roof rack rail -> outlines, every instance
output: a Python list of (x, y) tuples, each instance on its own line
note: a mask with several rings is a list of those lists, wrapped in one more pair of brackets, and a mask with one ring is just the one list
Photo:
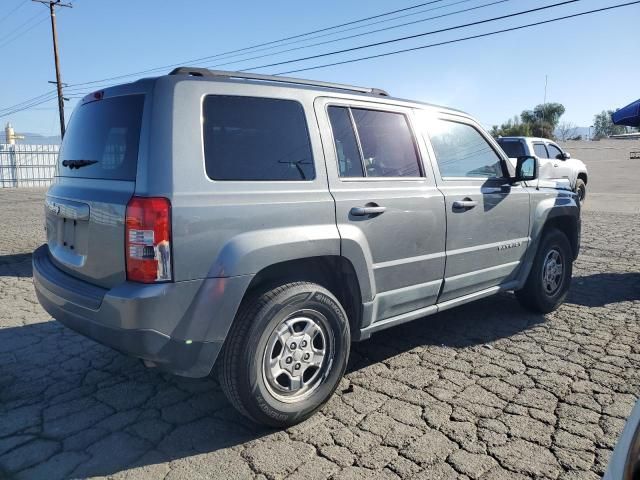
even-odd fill
[(232, 78), (254, 80), (275, 82), (323, 87), (357, 92), (383, 96), (390, 96), (385, 90), (375, 88), (363, 87), (327, 82), (272, 75), (256, 74), (234, 71), (211, 70), (206, 68), (194, 67), (179, 67), (172, 70), (168, 75), (177, 75), (182, 74), (200, 77), (211, 77)]

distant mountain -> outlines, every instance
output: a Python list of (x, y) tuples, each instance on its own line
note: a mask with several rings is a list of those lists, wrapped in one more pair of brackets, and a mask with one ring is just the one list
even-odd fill
[[(46, 136), (34, 133), (24, 133), (20, 132), (17, 134), (24, 136), (25, 138), (21, 140), (16, 140), (16, 143), (21, 144), (29, 144), (33, 145), (40, 144), (60, 144), (60, 135), (52, 136)], [(7, 143), (4, 130), (0, 131), (0, 143)]]
[[(575, 132), (576, 133), (571, 136), (581, 136), (583, 140), (587, 139), (589, 135), (590, 131), (589, 127), (576, 127)], [(554, 133), (557, 139), (561, 138), (557, 129)], [(592, 131), (591, 133), (593, 133), (593, 128)]]

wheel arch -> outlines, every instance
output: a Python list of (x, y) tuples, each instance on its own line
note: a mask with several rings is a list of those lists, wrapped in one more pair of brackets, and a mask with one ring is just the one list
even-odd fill
[(585, 172), (579, 172), (577, 176), (577, 178), (583, 180), (583, 181), (585, 184), (585, 186), (588, 182), (588, 174)]
[(532, 211), (531, 232), (531, 239), (530, 246), (522, 262), (522, 266), (518, 280), (518, 285), (515, 289), (522, 288), (531, 270), (534, 260), (542, 239), (550, 229), (557, 229), (566, 235), (572, 249), (573, 260), (578, 257), (581, 233), (580, 208), (573, 197), (565, 194), (559, 194), (555, 196), (550, 196), (540, 201)]
[(554, 229), (561, 231), (567, 238), (571, 246), (573, 255), (573, 259), (577, 258), (579, 247), (579, 224), (578, 220), (575, 216), (564, 215), (558, 216), (548, 219), (543, 228), (541, 234), (541, 239), (550, 231)]
[(362, 315), (362, 297), (360, 285), (356, 271), (352, 263), (346, 257), (337, 255), (318, 256), (294, 259), (275, 263), (267, 266), (262, 269), (254, 276), (245, 293), (245, 297), (271, 288), (276, 285), (298, 281), (304, 281), (316, 283), (330, 291), (338, 300), (346, 311), (352, 333), (356, 332), (360, 326)]

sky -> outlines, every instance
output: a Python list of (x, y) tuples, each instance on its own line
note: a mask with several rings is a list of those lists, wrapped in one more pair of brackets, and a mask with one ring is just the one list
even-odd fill
[[(192, 62), (188, 60), (211, 56), (424, 3), (429, 0), (325, 0), (316, 3), (286, 0), (228, 2), (197, 0), (168, 1), (156, 0), (75, 0), (72, 8), (56, 8), (62, 78), (68, 85), (67, 119), (80, 95), (109, 83), (124, 83), (147, 75), (142, 74), (108, 82), (77, 86), (73, 85), (177, 63), (208, 67), (234, 61), (217, 69), (239, 70), (450, 27), (561, 2), (563, 0), (503, 0), (497, 4), (436, 19), (425, 19), (491, 3), (497, 0), (432, 0), (430, 5), (316, 34), (321, 38), (299, 37), (289, 45), (271, 44), (267, 50)], [(591, 125), (595, 114), (603, 110), (619, 108), (640, 97), (640, 37), (637, 33), (640, 3), (628, 7), (488, 37), (364, 61), (295, 73), (290, 76), (383, 88), (398, 97), (444, 105), (469, 112), (488, 128), (545, 101), (545, 76), (547, 80), (546, 101), (562, 103), (567, 108), (562, 120), (584, 127)], [(24, 111), (3, 116), (4, 108), (54, 90), (47, 82), (55, 79), (50, 25), (47, 6), (27, 0), (0, 0), (0, 123), (11, 122), (17, 131), (51, 135), (59, 133), (57, 104), (55, 99)], [(257, 69), (253, 72), (270, 74), (460, 38), (631, 1), (627, 0), (580, 0), (570, 4), (494, 22), (317, 59)], [(416, 20), (426, 20), (408, 26), (308, 48), (300, 47)], [(171, 67), (149, 75), (167, 74)], [(300, 48), (291, 52), (277, 53), (290, 48)]]

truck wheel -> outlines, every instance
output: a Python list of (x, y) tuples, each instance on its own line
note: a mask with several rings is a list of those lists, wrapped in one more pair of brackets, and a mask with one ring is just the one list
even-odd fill
[(287, 427), (303, 421), (314, 413), (331, 397), (345, 371), (350, 349), (350, 332), (347, 316), (339, 301), (326, 289), (316, 284), (304, 282), (294, 282), (252, 295), (243, 302), (226, 341), (218, 369), (220, 383), (226, 396), (237, 410), (257, 423), (275, 427)]
[(552, 229), (545, 234), (536, 255), (531, 271), (523, 288), (515, 293), (521, 305), (530, 310), (541, 313), (548, 313), (556, 309), (565, 299), (570, 286), (572, 275), (572, 250), (566, 235), (557, 229)]
[(584, 181), (582, 179), (578, 178), (576, 181), (575, 189), (575, 193), (579, 196), (578, 197), (580, 204), (583, 204), (586, 199), (586, 185)]

